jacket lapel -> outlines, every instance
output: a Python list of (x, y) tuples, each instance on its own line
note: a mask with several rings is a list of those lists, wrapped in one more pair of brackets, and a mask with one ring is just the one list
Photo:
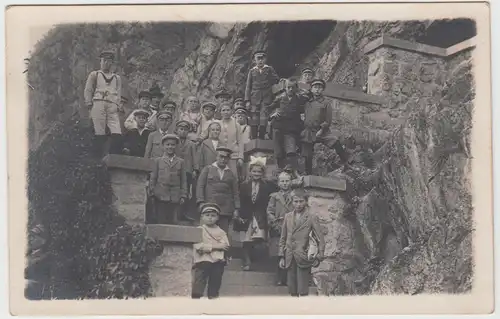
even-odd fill
[(206, 140), (204, 141), (206, 142), (204, 142), (207, 147), (214, 153), (216, 153), (216, 149), (215, 151), (212, 141), (213, 140), (208, 139)]
[(308, 211), (304, 211), (301, 215), (299, 219), (295, 221), (294, 230), (294, 232), (298, 230), (305, 224), (308, 219), (309, 213), (308, 215)]

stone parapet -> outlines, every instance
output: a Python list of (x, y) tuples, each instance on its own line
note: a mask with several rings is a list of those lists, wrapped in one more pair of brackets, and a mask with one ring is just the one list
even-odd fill
[(147, 197), (146, 188), (148, 177), (154, 165), (154, 160), (123, 155), (109, 154), (103, 160), (107, 166), (110, 173), (112, 190), (114, 194), (114, 205), (119, 214), (123, 216), (128, 224), (145, 224), (145, 205)]

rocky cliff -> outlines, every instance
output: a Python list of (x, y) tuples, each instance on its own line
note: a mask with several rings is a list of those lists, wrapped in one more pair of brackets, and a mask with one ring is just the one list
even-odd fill
[[(132, 102), (137, 92), (156, 80), (168, 96), (180, 102), (188, 95), (196, 95), (202, 100), (210, 100), (214, 90), (222, 87), (242, 96), (247, 72), (251, 64), (251, 53), (257, 49), (268, 49), (269, 61), (282, 77), (297, 75), (302, 65), (317, 68), (317, 75), (351, 90), (364, 91), (387, 99), (380, 105), (366, 105), (348, 102), (338, 104), (336, 124), (351, 155), (351, 167), (346, 170), (338, 169), (336, 154), (324, 146), (317, 146), (315, 172), (322, 175), (339, 175), (347, 179), (349, 189), (329, 204), (320, 201), (311, 204), (319, 209), (327, 240), (327, 259), (313, 273), (326, 293), (335, 294), (451, 292), (470, 291), (473, 265), (471, 241), (473, 231), (471, 197), (469, 181), (471, 115), (474, 96), (470, 49), (447, 58), (387, 50), (366, 55), (365, 46), (382, 35), (413, 41), (433, 40), (433, 45), (440, 44), (430, 31), (437, 32), (435, 21), (361, 22), (304, 21), (294, 24), (288, 22), (208, 24), (179, 27), (171, 24), (118, 26), (115, 31), (120, 40), (115, 43), (121, 53), (120, 68), (128, 81), (127, 90)], [(97, 61), (93, 58), (113, 29), (106, 25), (60, 26), (43, 41), (33, 55), (28, 75), (29, 82), (34, 88), (30, 94), (32, 146), (55, 121), (67, 112), (51, 105), (66, 105), (72, 114), (80, 107), (86, 74)], [(85, 45), (74, 47), (68, 37), (77, 28)], [(357, 128), (365, 130), (370, 138), (360, 139), (345, 133)], [(50, 60), (55, 51), (60, 58)], [(63, 103), (54, 103), (54, 99), (63, 99)]]

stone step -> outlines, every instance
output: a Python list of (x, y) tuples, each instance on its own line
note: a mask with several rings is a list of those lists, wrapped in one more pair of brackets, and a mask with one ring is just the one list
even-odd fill
[(256, 286), (274, 286), (275, 282), (275, 274), (270, 272), (245, 271), (237, 270), (225, 270), (222, 281), (222, 286), (229, 285), (233, 285)]
[[(284, 286), (257, 286), (227, 285), (223, 284), (220, 290), (220, 296), (281, 296), (285, 296), (289, 295), (288, 291), (288, 287)], [(309, 291), (309, 295), (316, 295), (316, 288), (310, 286)]]
[[(255, 271), (258, 272), (275, 273), (278, 262), (278, 260), (274, 258), (269, 258), (269, 259), (258, 261), (251, 264), (251, 272)], [(242, 269), (243, 264), (243, 260), (238, 258), (233, 258), (230, 262), (226, 267), (226, 271), (227, 270), (241, 271)]]

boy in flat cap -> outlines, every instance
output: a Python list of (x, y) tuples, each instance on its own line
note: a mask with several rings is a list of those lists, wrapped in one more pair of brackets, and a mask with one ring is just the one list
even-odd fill
[(144, 157), (147, 142), (150, 132), (145, 126), (146, 122), (150, 115), (148, 111), (143, 109), (138, 109), (133, 112), (134, 120), (136, 127), (129, 130), (125, 133), (124, 138), (124, 143), (123, 154), (138, 157)]
[(302, 69), (301, 73), (301, 77), (299, 82), (299, 86), (302, 86), (302, 84), (304, 88), (309, 89), (310, 86), (314, 76), (314, 72), (311, 68), (307, 67), (306, 67)]
[(179, 142), (179, 137), (174, 134), (167, 134), (160, 139), (164, 150), (163, 156), (155, 159), (155, 164), (153, 168), (148, 189), (148, 195), (154, 197), (155, 202), (156, 218), (157, 223), (164, 224), (177, 224), (179, 219), (177, 215), (179, 205), (183, 205), (187, 198), (187, 182), (185, 160), (175, 155), (175, 151)]
[(304, 110), (304, 105), (311, 97), (310, 91), (308, 93), (298, 92), (297, 82), (292, 79), (287, 79), (285, 87), (285, 92), (277, 97), (269, 107), (269, 113), (273, 112), (270, 117), (271, 121), (274, 148), (274, 152), (279, 168), (283, 168), (285, 164), (289, 164), (296, 169), (298, 165), (296, 153), (299, 140), (298, 139), (303, 128), (303, 123), (301, 119), (301, 114)]
[(244, 107), (239, 107), (234, 110), (234, 114), (237, 121), (240, 126), (241, 130), (240, 133), (240, 137), (241, 141), (240, 142), (243, 146), (250, 141), (250, 128), (248, 124), (246, 123), (248, 122), (247, 111)]
[(192, 289), (191, 296), (194, 299), (200, 299), (204, 294), (206, 287), (208, 299), (213, 299), (218, 297), (225, 265), (226, 265), (225, 257), (225, 253), (229, 248), (229, 241), (226, 232), (216, 224), (218, 220), (221, 210), (217, 204), (213, 203), (206, 203), (201, 205), (200, 209), (202, 234), (202, 242), (193, 245)]
[(263, 51), (256, 51), (253, 56), (255, 66), (249, 71), (246, 83), (245, 95), (245, 99), (247, 110), (251, 110), (252, 114), (251, 131), (251, 135), (252, 139), (260, 138), (261, 139), (265, 139), (268, 116), (265, 111), (268, 106), (273, 100), (273, 94), (272, 87), (279, 82), (279, 78), (273, 67), (265, 64), (266, 60), (266, 53)]
[(229, 103), (232, 99), (232, 95), (223, 88), (221, 89), (215, 93), (214, 97), (215, 99), (215, 103), (217, 106), (216, 111), (215, 109), (214, 119), (219, 120), (223, 119), (222, 118), (221, 113), (220, 107), (221, 109), (222, 104)]
[(149, 135), (144, 156), (146, 158), (156, 158), (162, 156), (164, 151), (161, 143), (162, 137), (169, 133), (168, 131), (171, 126), (172, 122), (172, 114), (169, 112), (163, 110), (157, 113), (157, 123), (158, 129)]
[(100, 157), (104, 156), (107, 139), (106, 132), (106, 127), (108, 127), (111, 135), (110, 153), (117, 154), (121, 154), (121, 126), (118, 112), (123, 112), (121, 95), (122, 85), (120, 76), (110, 71), (114, 58), (114, 53), (110, 51), (105, 51), (100, 54), (100, 69), (90, 73), (87, 79), (84, 91), (85, 104), (91, 109), (90, 113), (93, 123), (95, 134), (95, 154)]
[(228, 165), (231, 156), (232, 150), (226, 147), (218, 146), (216, 150), (217, 154), (217, 160), (213, 163), (204, 167), (201, 172), (198, 180), (197, 189), (197, 201), (198, 205), (208, 202), (218, 204), (221, 209), (221, 212), (218, 224), (227, 234), (230, 222), (234, 218), (239, 218), (239, 210), (240, 206), (239, 189), (237, 178), (230, 169)]
[(215, 103), (209, 102), (207, 102), (202, 104), (202, 114), (198, 128), (198, 133), (197, 131), (199, 138), (198, 143), (200, 143), (208, 137), (208, 128), (211, 123), (215, 121), (214, 117), (215, 111), (217, 107)]
[[(125, 121), (124, 126), (126, 130), (131, 130), (137, 128), (137, 124), (135, 118), (135, 112), (139, 110), (148, 112), (149, 115), (146, 123), (152, 122), (152, 118), (156, 116), (156, 111), (150, 109), (151, 97), (149, 91), (141, 91), (139, 94), (136, 110), (132, 111)], [(145, 127), (151, 126), (146, 124)]]
[(317, 141), (316, 135), (322, 135), (329, 130), (332, 119), (332, 109), (330, 100), (326, 99), (322, 94), (326, 84), (322, 79), (316, 79), (311, 82), (312, 99), (306, 102), (304, 110), (304, 129), (301, 133), (301, 149), (305, 164), (305, 175), (312, 175), (312, 167), (313, 161), (314, 145)]
[(233, 102), (233, 107), (235, 110), (241, 108), (245, 108), (245, 102), (243, 97), (237, 97)]
[[(188, 134), (190, 130), (191, 125), (188, 121), (181, 120), (176, 123), (176, 133), (179, 138), (179, 144), (176, 151), (177, 156), (184, 159), (186, 171), (187, 183), (188, 194), (190, 194), (189, 198), (196, 198), (195, 192), (196, 188), (196, 182), (199, 170), (197, 161), (198, 159), (196, 147), (196, 144), (192, 141), (188, 139)], [(190, 202), (186, 201), (185, 205), (181, 206), (181, 211), (183, 212), (182, 217), (188, 220), (194, 220), (189, 216), (187, 214)]]

